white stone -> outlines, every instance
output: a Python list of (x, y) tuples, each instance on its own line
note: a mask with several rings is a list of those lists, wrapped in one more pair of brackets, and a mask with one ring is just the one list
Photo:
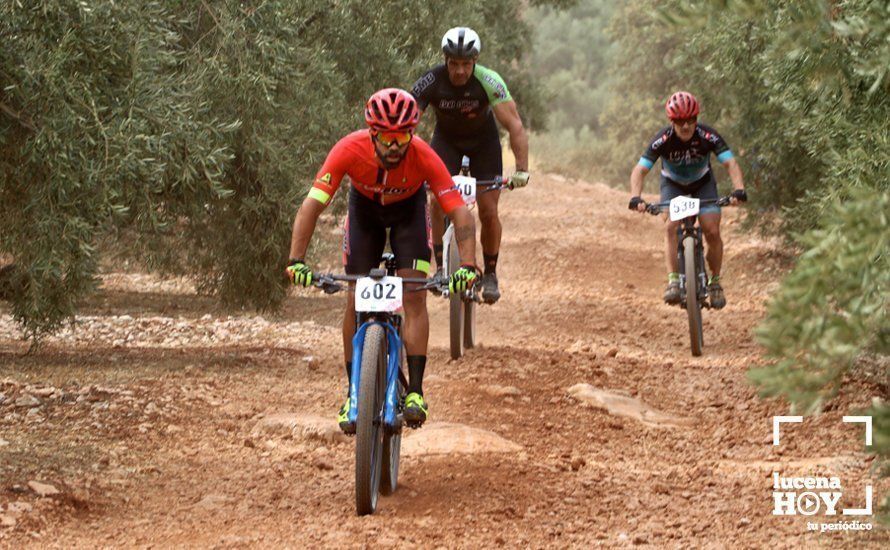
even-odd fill
[(41, 497), (45, 497), (60, 494), (60, 492), (55, 486), (34, 481), (29, 481), (28, 486), (34, 493)]
[(325, 418), (317, 415), (298, 413), (277, 413), (265, 417), (256, 424), (253, 431), (260, 432), (284, 434), (308, 440), (317, 440), (325, 442), (344, 442), (349, 441), (349, 437), (343, 434), (333, 419)]
[(691, 426), (694, 420), (673, 415), (659, 411), (636, 399), (621, 395), (615, 392), (599, 389), (584, 383), (570, 387), (567, 392), (578, 400), (597, 408), (605, 410), (611, 414), (633, 419), (651, 427), (660, 427), (675, 428)]
[(12, 514), (19, 514), (32, 511), (33, 507), (30, 503), (18, 501), (11, 503), (7, 506), (7, 511)]
[(458, 423), (429, 423), (421, 429), (403, 437), (401, 451), (404, 456), (412, 456), (454, 454), (505, 453), (518, 453), (523, 450), (521, 446), (504, 438), (493, 432), (460, 424)]
[(493, 397), (521, 396), (522, 391), (513, 386), (483, 385), (480, 389), (489, 395)]
[(234, 499), (225, 496), (216, 494), (209, 494), (204, 496), (201, 500), (194, 505), (195, 508), (199, 508), (207, 510), (214, 510), (230, 504), (234, 502)]
[(15, 406), (19, 408), (29, 408), (36, 407), (40, 406), (41, 402), (38, 398), (28, 394), (24, 394), (15, 400)]

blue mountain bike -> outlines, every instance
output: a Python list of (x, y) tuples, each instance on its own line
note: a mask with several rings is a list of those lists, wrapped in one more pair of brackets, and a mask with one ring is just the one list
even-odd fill
[[(382, 259), (386, 268), (373, 269), (367, 276), (322, 274), (314, 284), (330, 295), (344, 289), (340, 282), (354, 283), (356, 296), (356, 330), (352, 343), (353, 348), (351, 372), (349, 422), (354, 424), (356, 437), (355, 458), (356, 514), (361, 515), (372, 514), (376, 509), (378, 493), (388, 495), (394, 492), (397, 486), (404, 401), (407, 385), (404, 369), (405, 356), (401, 335), (402, 326), (401, 299), (403, 291), (422, 291), (447, 287), (447, 279), (401, 278), (396, 276), (395, 257), (385, 253)], [(414, 289), (403, 289), (402, 284), (414, 285)]]

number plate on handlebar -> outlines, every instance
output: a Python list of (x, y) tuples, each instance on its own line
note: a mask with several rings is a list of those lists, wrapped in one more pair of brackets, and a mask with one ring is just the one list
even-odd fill
[(677, 221), (689, 217), (694, 216), (699, 214), (700, 206), (700, 200), (697, 198), (692, 198), (683, 196), (679, 196), (672, 199), (669, 206), (670, 212), (670, 221)]
[(402, 308), (403, 300), (403, 292), (402, 279), (398, 277), (388, 276), (381, 279), (373, 279), (369, 277), (363, 277), (356, 282), (355, 295), (355, 309), (359, 312), (397, 312)]
[(458, 175), (453, 177), (454, 186), (458, 190), (466, 204), (472, 204), (476, 202), (477, 187), (476, 182), (476, 178)]

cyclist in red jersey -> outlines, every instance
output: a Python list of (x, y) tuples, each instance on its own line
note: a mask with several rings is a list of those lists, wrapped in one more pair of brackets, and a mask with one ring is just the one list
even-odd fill
[[(348, 274), (365, 274), (378, 265), (385, 246), (387, 228), (400, 277), (425, 277), (429, 274), (431, 252), (430, 221), (425, 190), (427, 184), (443, 210), (454, 223), (462, 265), (449, 282), (452, 290), (461, 291), (472, 285), (479, 273), (475, 265), (475, 222), (458, 192), (454, 189), (451, 176), (439, 157), (425, 141), (413, 135), (421, 114), (413, 96), (404, 90), (389, 87), (372, 94), (364, 111), (369, 129), (356, 131), (341, 139), (330, 151), (294, 221), (287, 275), (295, 285), (308, 286), (313, 283), (313, 272), (304, 259), (319, 215), (330, 202), (345, 175), (350, 176), (351, 184), (343, 247), (343, 261)], [(425, 367), (429, 330), (425, 292), (406, 292), (404, 296), (405, 325), (404, 332), (409, 378), (404, 414), (409, 423), (422, 424), (428, 416), (428, 406), (423, 397), (422, 382)], [(350, 375), (353, 336), (355, 329), (354, 290), (350, 289), (343, 321), (343, 341), (347, 380)], [(348, 421), (349, 398), (337, 414), (340, 427), (347, 432), (355, 431)]]

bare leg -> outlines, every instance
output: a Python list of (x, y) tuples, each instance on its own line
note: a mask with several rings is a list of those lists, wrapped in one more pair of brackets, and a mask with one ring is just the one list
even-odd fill
[(665, 232), (665, 260), (668, 273), (679, 273), (677, 250), (678, 250), (678, 241), (677, 228), (681, 225), (679, 221), (673, 222), (666, 218)]
[[(426, 355), (429, 336), (429, 321), (426, 303), (426, 291), (409, 292), (410, 287), (415, 285), (406, 285), (403, 302), (405, 318), (403, 337), (408, 355)], [(408, 269), (400, 269), (397, 274), (401, 277), (425, 277), (424, 273), (416, 270)]]
[(723, 244), (720, 232), (720, 226), (721, 216), (718, 212), (699, 215), (699, 221), (707, 246), (706, 257), (708, 265), (712, 275), (717, 276), (721, 273), (723, 254)]
[(498, 206), (500, 191), (491, 191), (478, 196), (477, 201), (479, 209), (479, 217), (481, 224), (481, 228), (480, 235), (483, 253), (490, 256), (498, 254), (502, 235), (502, 226), (498, 216)]
[(352, 358), (352, 341), (355, 331), (355, 309), (354, 284), (350, 284), (350, 287), (346, 297), (347, 302), (344, 314), (342, 329), (344, 356), (345, 361), (350, 362)]

